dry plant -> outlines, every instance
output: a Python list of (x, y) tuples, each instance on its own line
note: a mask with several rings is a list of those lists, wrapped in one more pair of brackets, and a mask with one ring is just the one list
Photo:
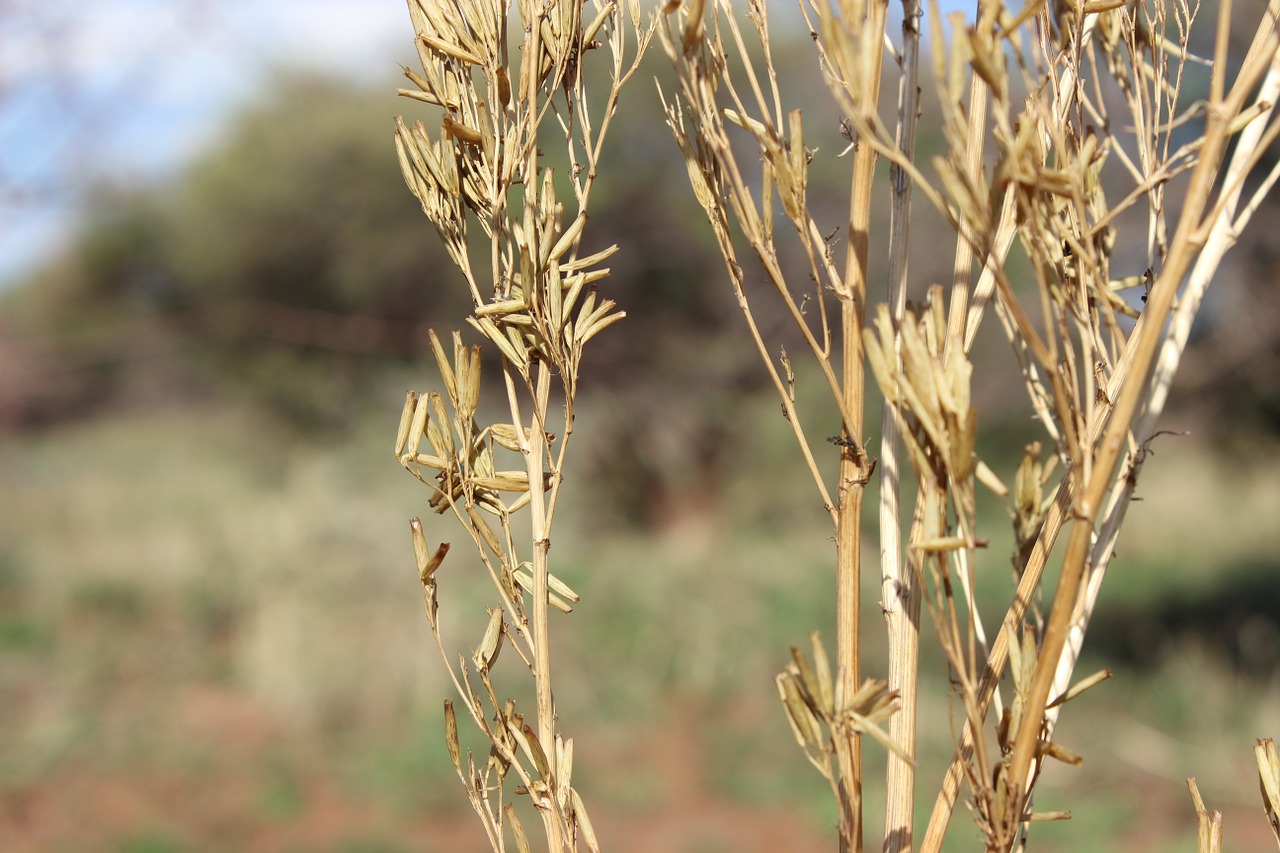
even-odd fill
[[(510, 4), (495, 0), (408, 0), (422, 71), (404, 70), (414, 87), (400, 93), (435, 108), (440, 132), (397, 119), (395, 142), (404, 178), (443, 241), (474, 301), (468, 321), (497, 359), (510, 420), (480, 427), (481, 346), (465, 346), (456, 331), (448, 348), (432, 331), (430, 341), (445, 393), (408, 394), (394, 447), (399, 463), (433, 491), (429, 506), (438, 514), (451, 513), (469, 536), (495, 594), (483, 634), (473, 652), (453, 660), (442, 635), (437, 596), (448, 543), (432, 550), (419, 518), (410, 524), (431, 629), (463, 707), (445, 702), (446, 742), (456, 771), (495, 851), (532, 849), (515, 803), (523, 795), (541, 820), (549, 851), (600, 849), (573, 779), (573, 740), (561, 734), (554, 704), (549, 636), (550, 609), (569, 612), (579, 597), (548, 568), (551, 533), (573, 426), (580, 365), (586, 343), (624, 315), (595, 289), (610, 271), (602, 265), (617, 246), (584, 256), (579, 251), (604, 139), (617, 109), (620, 90), (634, 72), (654, 29), (642, 23), (638, 4), (561, 2), (517, 0), (518, 17), (509, 21)], [(530, 723), (511, 697), (523, 684), (501, 686), (491, 676), (503, 645), (516, 653), (537, 697)], [(469, 721), (490, 743), (482, 758), (462, 749), (457, 716)], [(559, 174), (544, 162), (544, 151), (561, 145), (566, 164)], [(528, 511), (528, 537), (512, 517)], [(519, 42), (518, 55), (509, 48), (512, 25)]]
[[(861, 735), (870, 734), (889, 746), (883, 851), (938, 850), (962, 789), (990, 852), (1023, 848), (1030, 822), (1068, 816), (1033, 811), (1033, 790), (1049, 759), (1080, 761), (1052, 738), (1061, 707), (1107, 673), (1072, 682), (1078, 651), (1193, 320), (1220, 261), (1278, 176), (1258, 165), (1280, 130), (1272, 109), (1280, 85), (1279, 0), (1271, 0), (1238, 67), (1227, 57), (1231, 1), (1220, 2), (1209, 62), (1191, 55), (1191, 34), (1201, 8), (1187, 0), (1067, 0), (1008, 8), (999, 0), (979, 1), (971, 17), (903, 0), (901, 38), (891, 37), (888, 0), (800, 1), (851, 155), (847, 217), (821, 223), (807, 196), (815, 133), (798, 110), (785, 108), (764, 1), (672, 0), (660, 35), (679, 82), (666, 96), (667, 118), (721, 251), (739, 306), (835, 531), (837, 627), (834, 674), (815, 635), (809, 660), (797, 650), (778, 682), (786, 712), (805, 754), (829, 780), (839, 805), (841, 851), (863, 850)], [(969, 356), (979, 325), (992, 315), (1007, 339), (1043, 433), (1012, 474), (1016, 588), (1000, 626), (989, 631), (979, 618), (972, 579), (985, 538), (977, 527), (976, 494), (980, 486), (1006, 497), (1011, 491), (975, 454), (978, 419), (969, 397), (976, 377)], [(917, 700), (919, 623), (923, 601), (949, 665), (957, 744), (921, 842), (913, 840)], [(860, 513), (866, 488), (878, 477), (882, 607), (889, 644), (886, 681), (863, 680)], [(916, 306), (906, 302), (913, 202), (917, 196), (944, 218), (955, 235), (953, 273)], [(834, 471), (796, 406), (795, 374), (804, 364), (822, 373), (842, 422)], [(775, 354), (756, 317), (764, 299), (778, 299), (806, 344), (807, 360)], [(924, 84), (935, 91), (944, 149), (925, 163), (914, 147)], [(887, 233), (872, 240), (873, 171), (879, 158), (889, 163)], [(884, 397), (877, 424), (865, 427), (864, 367), (869, 367)], [(1209, 66), (1206, 99), (1188, 104), (1183, 80), (1197, 63)], [(1046, 565), (1069, 520), (1056, 590), (1040, 595)], [(783, 238), (796, 241), (808, 268), (784, 269), (777, 246)], [(871, 246), (886, 251), (887, 279), (871, 281)], [(896, 78), (896, 105), (880, 104), (887, 60)], [(921, 32), (932, 34), (932, 73), (921, 74)], [(1027, 273), (1008, 262), (1016, 241)], [(915, 482), (900, 477), (904, 451)]]

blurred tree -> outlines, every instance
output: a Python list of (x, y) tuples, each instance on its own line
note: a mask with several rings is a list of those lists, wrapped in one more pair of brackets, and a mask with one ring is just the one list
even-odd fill
[[(66, 255), (5, 300), (10, 310), (58, 358), (67, 395), (107, 402), (141, 386), (148, 395), (216, 391), (248, 397), (293, 422), (322, 427), (340, 425), (388, 362), (421, 355), (423, 332), (434, 318), (467, 313), (465, 289), (438, 277), (455, 274), (400, 178), (390, 138), (394, 114), (438, 122), (422, 105), (310, 73), (284, 71), (228, 122), (226, 130), (172, 183), (155, 186), (99, 185), (88, 193), (81, 232)], [(702, 286), (721, 266), (698, 223), (701, 212), (683, 190), (687, 177), (660, 123), (653, 107), (620, 115), (621, 131), (610, 136), (628, 150), (610, 155), (635, 167), (602, 186), (596, 235), (628, 247), (612, 259), (613, 275), (603, 286), (628, 310), (631, 334), (614, 336), (614, 348), (596, 363), (602, 384), (625, 377), (637, 364), (663, 376), (668, 399), (704, 393), (718, 378), (696, 370), (688, 357), (690, 344), (704, 350), (737, 330), (722, 289)]]
[[(286, 73), (271, 86), (269, 96), (238, 115), (225, 138), (188, 172), (174, 200), (175, 227), (168, 245), (173, 265), (184, 273), (176, 283), (192, 303), (266, 298), (293, 306), (333, 311), (365, 313), (387, 319), (420, 319), (433, 313), (439, 299), (456, 299), (457, 289), (432, 281), (440, 256), (431, 235), (423, 230), (413, 199), (400, 190), (398, 169), (391, 147), (391, 117), (399, 106), (393, 99), (315, 76)], [(434, 298), (423, 299), (424, 287)], [(438, 306), (451, 311), (461, 306)]]
[(422, 329), (437, 312), (457, 314), (459, 289), (432, 280), (437, 271), (446, 269), (437, 242), (423, 227), (413, 199), (403, 192), (390, 140), (396, 101), (381, 93), (310, 74), (286, 72), (267, 87), (267, 95), (232, 118), (225, 133), (172, 185), (133, 187), (103, 184), (89, 191), (82, 231), (67, 256), (39, 273), (10, 303), (25, 304), (25, 319), (81, 374), (90, 373), (99, 397), (108, 397), (143, 370), (152, 384), (165, 381), (148, 363), (159, 348), (172, 356), (164, 360), (168, 378), (181, 387), (195, 379), (225, 391), (244, 392), (292, 420), (320, 425), (340, 423), (371, 368), (388, 358), (403, 359), (418, 352)]

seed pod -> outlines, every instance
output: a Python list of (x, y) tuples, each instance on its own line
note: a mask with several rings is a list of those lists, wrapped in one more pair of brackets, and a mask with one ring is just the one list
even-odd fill
[(582, 40), (582, 45), (585, 47), (592, 42), (599, 31), (610, 15), (614, 13), (616, 6), (614, 3), (608, 3), (602, 7), (596, 16), (583, 31)]
[(689, 7), (683, 39), (683, 48), (686, 55), (690, 54), (701, 40), (704, 32), (704, 20), (705, 0), (691, 0)]
[(556, 777), (562, 800), (561, 804), (564, 808), (572, 777), (574, 752), (572, 738), (564, 739), (557, 733), (556, 738)]
[(817, 678), (818, 688), (818, 695), (814, 697), (820, 702), (820, 711), (830, 714), (834, 712), (834, 692), (832, 675), (826, 651), (818, 631), (812, 631), (810, 636), (813, 659), (813, 671)]
[(499, 66), (495, 71), (495, 77), (498, 99), (503, 108), (509, 107), (511, 100), (511, 84), (505, 67)]
[(807, 183), (807, 176), (808, 154), (804, 144), (801, 110), (797, 109), (789, 112), (790, 146), (790, 161), (791, 171), (799, 193), (801, 207), (804, 203), (804, 193)]
[(551, 769), (545, 751), (531, 726), (525, 724), (522, 730), (534, 764), (543, 779), (551, 778)]
[(419, 40), (428, 47), (445, 57), (454, 59), (474, 65), (483, 65), (479, 58), (457, 46), (431, 36), (424, 32), (419, 32), (417, 35)]
[(601, 849), (595, 833), (582, 801), (576, 789), (570, 788), (570, 796), (573, 806), (573, 813), (589, 853), (601, 853)]
[(417, 454), (426, 427), (429, 410), (428, 402), (426, 397), (419, 397), (416, 401), (415, 410), (408, 434), (406, 448), (409, 453)]
[(548, 259), (559, 259), (565, 254), (582, 233), (588, 217), (584, 210), (575, 219), (560, 237), (550, 251)]
[(412, 422), (416, 407), (418, 396), (414, 391), (406, 392), (406, 398), (398, 428), (394, 453), (398, 459), (403, 454), (407, 443)]
[(531, 847), (526, 833), (519, 819), (512, 803), (504, 803), (503, 809), (508, 822), (511, 827), (518, 853), (531, 853)]
[(501, 647), (504, 633), (503, 628), (503, 612), (501, 608), (491, 608), (490, 613), (490, 619), (481, 643), (474, 653), (473, 660), (478, 670), (484, 671), (490, 668), (497, 657)]
[(1038, 745), (1037, 754), (1041, 757), (1051, 757), (1061, 762), (1075, 766), (1080, 766), (1083, 762), (1083, 758), (1070, 750), (1054, 742), (1042, 742)]
[(1072, 700), (1093, 687), (1110, 678), (1112, 674), (1111, 669), (1103, 669), (1083, 679), (1069, 688), (1062, 694), (1046, 705), (1047, 709), (1053, 708)]
[(444, 700), (444, 711), (446, 730), (446, 742), (449, 754), (457, 772), (461, 775), (461, 753), (456, 720), (452, 700)]
[(434, 573), (440, 566), (450, 547), (450, 543), (442, 543), (432, 555), (429, 551), (420, 518), (414, 517), (410, 523), (416, 562), (419, 569), (421, 582), (426, 584)]
[(466, 510), (469, 518), (480, 537), (495, 555), (501, 557), (504, 552), (501, 544), (486, 521), (472, 505), (467, 505)]
[(481, 374), (480, 350), (478, 346), (471, 347), (469, 351), (459, 345), (457, 354), (458, 366), (458, 397), (456, 404), (458, 417), (465, 423), (471, 423), (478, 406)]
[(788, 665), (788, 670), (776, 676), (776, 683), (790, 726), (797, 741), (806, 753), (818, 754), (822, 752), (825, 746), (819, 722), (811, 707), (803, 699), (797, 683), (797, 676), (792, 672), (792, 667)]
[(470, 145), (481, 147), (483, 140), (480, 131), (470, 127), (456, 120), (451, 116), (447, 114), (443, 117), (442, 126), (442, 133)]

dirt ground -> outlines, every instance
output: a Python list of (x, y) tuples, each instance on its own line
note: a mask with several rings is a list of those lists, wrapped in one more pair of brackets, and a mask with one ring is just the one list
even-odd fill
[[(178, 703), (175, 725), (206, 748), (178, 760), (160, 756), (115, 769), (83, 757), (71, 758), (29, 785), (0, 793), (0, 833), (6, 853), (88, 850), (149, 851), (477, 851), (488, 850), (481, 827), (452, 779), (440, 780), (447, 789), (422, 793), (431, 805), (414, 814), (362, 792), (325, 765), (319, 750), (304, 756), (297, 751), (319, 744), (292, 744), (283, 760), (280, 748), (287, 728), (251, 701), (233, 692), (201, 688)], [(664, 783), (659, 790), (646, 789), (643, 804), (630, 808), (623, 794), (607, 794), (605, 804), (593, 810), (593, 822), (607, 848), (625, 853), (670, 853), (723, 850), (787, 850), (801, 852), (830, 850), (832, 836), (792, 809), (739, 803), (717, 790), (708, 777), (707, 756), (696, 731), (663, 726), (628, 739), (602, 738), (616, 743), (601, 765), (659, 768)], [(263, 765), (288, 760), (291, 772), (287, 805), (264, 804)]]

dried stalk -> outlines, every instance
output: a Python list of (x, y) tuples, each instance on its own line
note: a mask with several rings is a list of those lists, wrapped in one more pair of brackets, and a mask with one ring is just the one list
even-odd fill
[[(551, 851), (599, 850), (599, 843), (572, 780), (573, 740), (562, 736), (554, 704), (549, 609), (571, 611), (579, 596), (551, 572), (548, 558), (555, 512), (573, 426), (580, 363), (586, 343), (624, 315), (595, 290), (610, 270), (600, 265), (617, 247), (583, 257), (579, 249), (606, 132), (618, 108), (618, 97), (653, 35), (633, 1), (625, 15), (617, 2), (516, 2), (522, 39), (516, 67), (508, 41), (508, 4), (478, 0), (408, 0), (422, 71), (404, 71), (416, 88), (400, 93), (436, 108), (440, 133), (397, 119), (395, 143), (405, 181), (430, 219), (472, 294), (473, 312), (467, 319), (500, 362), (511, 422), (478, 426), (481, 378), (480, 347), (465, 347), (455, 331), (452, 360), (433, 331), (430, 342), (446, 392), (407, 396), (394, 451), (402, 466), (432, 490), (430, 506), (437, 513), (451, 512), (471, 540), (497, 596), (472, 659), (453, 662), (443, 640), (438, 611), (438, 571), (450, 546), (429, 550), (421, 521), (413, 519), (412, 532), (431, 631), (466, 714), (489, 742), (487, 761), (479, 767), (470, 749), (463, 754), (453, 702), (445, 702), (446, 742), (457, 773), (495, 851), (506, 850), (508, 833), (519, 851), (531, 849), (512, 794), (529, 797)], [(535, 723), (529, 726), (513, 700), (500, 697), (491, 675), (502, 647), (513, 647), (534, 685)], [(569, 174), (557, 175), (540, 161), (542, 145), (564, 144)], [(531, 515), (531, 540), (518, 545), (510, 520), (527, 506)], [(468, 232), (477, 225), (488, 240), (487, 251), (476, 251)], [(588, 74), (608, 83), (602, 98), (587, 86)], [(499, 462), (518, 456), (517, 466), (501, 471)], [(553, 400), (553, 376), (559, 379), (558, 400)], [(574, 204), (565, 216), (566, 189)]]
[[(762, 3), (751, 3), (747, 15), (764, 50), (764, 73), (755, 70), (731, 4), (722, 0), (713, 5), (707, 22), (701, 4), (693, 4), (668, 18), (662, 41), (679, 74), (679, 101), (667, 103), (668, 121), (683, 152), (696, 196), (706, 212), (722, 252), (742, 311), (835, 527), (837, 578), (837, 649), (835, 708), (808, 702), (817, 717), (837, 721), (829, 736), (837, 771), (824, 770), (839, 802), (841, 850), (862, 850), (861, 767), (861, 725), (841, 722), (855, 713), (847, 702), (862, 692), (859, 645), (860, 510), (873, 465), (862, 440), (863, 367), (860, 331), (866, 296), (868, 248), (865, 238), (870, 217), (874, 150), (859, 145), (853, 169), (849, 229), (859, 237), (850, 242), (843, 273), (838, 273), (804, 198), (808, 158), (799, 110), (790, 112), (784, 122), (771, 56), (766, 12)], [(807, 342), (841, 415), (840, 459), (833, 502), (794, 405), (789, 359), (783, 363), (789, 379), (781, 377), (761, 336), (743, 287), (743, 275), (727, 225), (734, 219)], [(809, 262), (819, 316), (817, 328), (806, 318), (776, 259), (773, 224), (775, 185), (782, 209), (793, 225)], [(763, 195), (758, 205), (729, 142), (725, 119), (753, 136), (764, 161)], [(868, 63), (855, 66), (850, 44), (838, 53), (851, 82), (874, 103), (879, 98), (880, 50), (867, 51)], [(876, 49), (883, 40), (885, 5), (878, 3), (864, 8), (850, 4), (843, 11), (848, 21), (866, 19), (864, 35)], [(838, 302), (841, 351), (837, 367), (829, 342), (828, 290)], [(751, 99), (742, 97), (729, 66), (728, 41), (751, 93)], [(801, 743), (811, 754), (813, 744), (791, 703), (787, 705)], [(730, 106), (720, 104), (720, 86)], [(767, 97), (761, 79), (770, 86)]]
[[(841, 849), (862, 849), (858, 729), (822, 731), (858, 679), (857, 511), (873, 466), (862, 446), (862, 358), (867, 357), (886, 400), (882, 415), (881, 569), (890, 648), (890, 690), (903, 710), (890, 718), (885, 851), (911, 848), (916, 628), (911, 595), (924, 592), (964, 715), (954, 760), (942, 785), (921, 849), (937, 851), (964, 779), (989, 851), (1021, 847), (1031, 820), (1062, 817), (1031, 812), (1031, 797), (1047, 756), (1075, 764), (1080, 760), (1050, 738), (1062, 704), (1083, 690), (1068, 687), (1079, 643), (1199, 297), (1257, 198), (1236, 218), (1239, 195), (1262, 150), (1279, 134), (1271, 106), (1275, 92), (1252, 95), (1277, 56), (1274, 1), (1234, 82), (1225, 86), (1228, 3), (1220, 11), (1205, 131), (1197, 141), (1175, 148), (1171, 130), (1196, 112), (1179, 100), (1196, 9), (1179, 0), (1124, 4), (1030, 4), (1015, 14), (999, 2), (981, 2), (972, 20), (952, 15), (949, 40), (932, 57), (947, 150), (924, 169), (914, 153), (916, 8), (908, 2), (900, 62), (898, 118), (891, 132), (877, 112), (886, 5), (877, 2), (801, 3), (853, 154), (844, 271), (837, 276), (806, 197), (807, 160), (798, 110), (784, 116), (763, 2), (747, 6), (764, 59), (752, 60), (730, 4), (721, 0), (707, 15), (699, 2), (670, 17), (662, 39), (680, 80), (666, 114), (727, 265), (738, 302), (835, 527), (837, 547), (837, 685), (832, 706), (823, 693), (825, 654), (814, 639), (812, 668), (797, 651), (778, 683), (788, 717), (809, 760), (831, 781), (841, 807)], [(1046, 467), (1035, 444), (1016, 473), (1017, 588), (999, 631), (987, 642), (969, 580), (979, 550), (974, 495), (979, 480), (1002, 495), (1005, 487), (973, 454), (976, 414), (969, 405), (969, 350), (990, 304), (1009, 342), (1053, 455)], [(842, 416), (834, 505), (794, 406), (793, 364), (785, 355), (780, 375), (755, 319), (729, 221), (733, 221), (807, 341)], [(904, 311), (911, 190), (917, 190), (955, 229), (957, 247), (948, 299), (936, 288), (924, 305)], [(873, 164), (879, 156), (891, 164), (888, 300), (864, 331)], [(797, 313), (794, 280), (778, 263), (773, 225), (774, 191), (807, 256), (819, 311), (816, 320)], [(1111, 274), (1120, 213), (1146, 206), (1146, 273)], [(900, 554), (899, 435), (919, 485), (906, 560)], [(1074, 521), (1049, 613), (1032, 611), (1048, 559), (1068, 516)], [(755, 145), (764, 169), (759, 202), (732, 147), (729, 124)], [(1016, 289), (1004, 264), (1015, 239), (1030, 262), (1030, 297)], [(1169, 235), (1165, 199), (1171, 186), (1180, 191), (1181, 213)], [(1118, 291), (1146, 284), (1150, 293), (1141, 312)], [(997, 755), (981, 735), (995, 701)], [(1229, 171), (1220, 169), (1227, 143), (1245, 128)], [(1064, 463), (1054, 498), (1043, 497), (1056, 461)], [(826, 292), (838, 303), (840, 323), (828, 324)], [(1120, 191), (1108, 158), (1131, 178)], [(838, 325), (839, 368), (827, 336)], [(1007, 702), (996, 693), (1002, 679), (1013, 689)], [(935, 7), (928, 25), (944, 32)]]
[[(889, 736), (903, 752), (902, 757), (891, 751), (887, 758), (883, 852), (892, 853), (913, 849), (915, 769), (921, 591), (916, 572), (908, 570), (901, 556), (901, 536), (899, 460), (901, 437), (897, 419), (893, 417), (891, 401), (883, 401), (880, 423), (884, 426), (880, 448), (880, 562), (882, 577), (882, 604), (889, 644), (888, 685), (899, 696), (899, 712), (890, 719)], [(899, 61), (897, 148), (906, 159), (914, 159), (916, 130), (920, 108), (919, 69), (920, 34), (919, 22), (923, 15), (920, 0), (903, 0), (903, 45)], [(890, 219), (887, 303), (895, 325), (904, 321), (910, 239), (911, 181), (904, 171), (896, 167), (891, 170), (892, 203)], [(901, 350), (895, 347), (894, 362), (901, 363)]]

